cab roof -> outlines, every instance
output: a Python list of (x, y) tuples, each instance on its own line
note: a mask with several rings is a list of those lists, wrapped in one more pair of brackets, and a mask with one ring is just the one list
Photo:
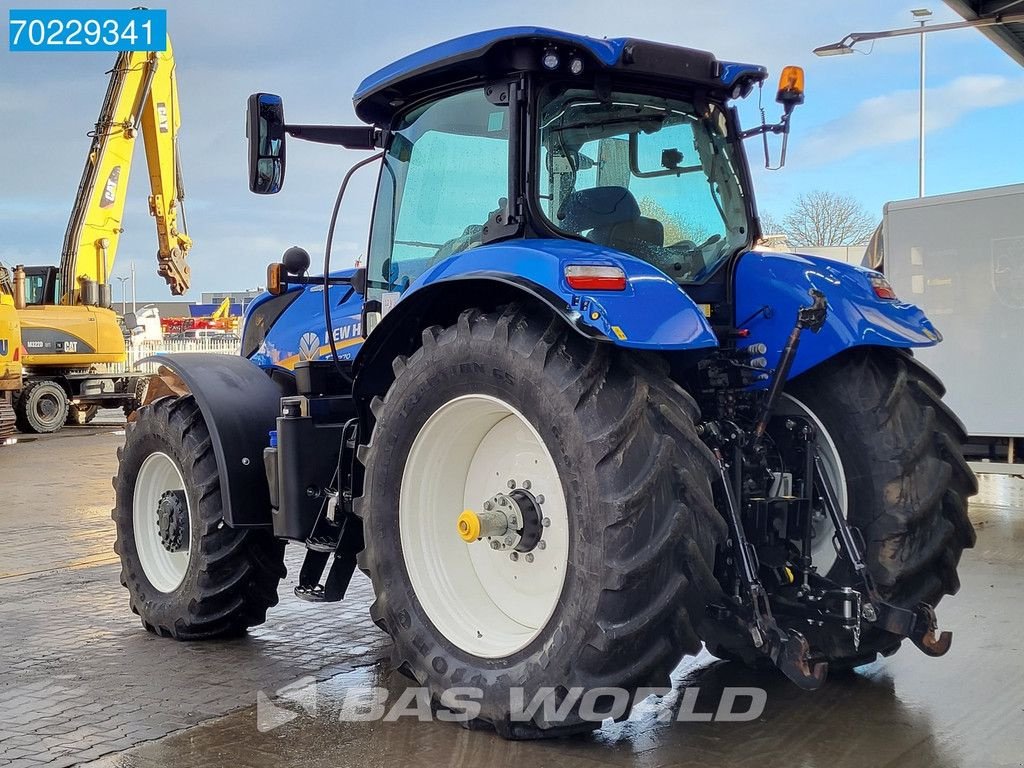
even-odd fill
[(765, 80), (768, 71), (759, 66), (718, 60), (709, 52), (630, 38), (599, 39), (540, 27), (520, 26), (479, 32), (442, 42), (404, 57), (370, 75), (360, 84), (353, 97), (356, 115), (366, 123), (385, 125), (404, 104), (434, 90), (460, 82), (472, 83), (523, 71), (542, 71), (541, 59), (546, 52), (553, 51), (559, 56), (559, 68), (564, 69), (574, 57), (583, 61), (584, 72), (596, 69), (619, 71), (669, 83), (698, 85), (723, 92), (725, 96), (745, 94), (755, 84)]

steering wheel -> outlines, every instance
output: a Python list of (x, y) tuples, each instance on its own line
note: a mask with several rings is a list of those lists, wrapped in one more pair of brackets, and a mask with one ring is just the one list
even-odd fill
[(679, 241), (664, 248), (664, 255), (659, 265), (667, 274), (676, 279), (682, 279), (691, 278), (705, 268), (706, 264), (703, 251), (708, 246), (718, 242), (722, 239), (720, 234), (714, 234), (698, 245), (693, 241), (688, 239)]

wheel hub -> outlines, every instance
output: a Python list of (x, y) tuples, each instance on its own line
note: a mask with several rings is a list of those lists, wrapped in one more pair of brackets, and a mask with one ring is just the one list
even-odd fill
[(458, 535), (467, 543), (488, 540), (491, 550), (517, 553), (512, 559), (518, 560), (518, 553), (527, 554), (539, 547), (544, 548), (541, 544), (544, 522), (541, 507), (543, 496), (536, 496), (528, 490), (531, 486), (529, 481), (525, 481), (522, 488), (517, 488), (515, 481), (509, 481), (510, 493), (498, 493), (483, 504), (483, 511), (479, 514), (467, 508), (458, 519), (456, 525)]
[(168, 490), (161, 495), (157, 507), (157, 525), (161, 544), (167, 552), (179, 552), (187, 548), (190, 536), (189, 519), (185, 492), (181, 490)]

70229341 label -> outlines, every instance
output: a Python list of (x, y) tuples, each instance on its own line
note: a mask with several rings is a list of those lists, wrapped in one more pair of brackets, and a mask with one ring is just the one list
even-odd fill
[(9, 14), (9, 50), (13, 52), (40, 51), (165, 51), (167, 33), (166, 10), (82, 9), (69, 10), (55, 9), (10, 9)]

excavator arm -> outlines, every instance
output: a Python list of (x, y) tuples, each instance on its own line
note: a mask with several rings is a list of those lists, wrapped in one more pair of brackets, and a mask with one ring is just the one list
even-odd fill
[(183, 208), (184, 190), (182, 185), (177, 140), (180, 118), (173, 52), (169, 38), (165, 52), (119, 52), (95, 129), (91, 135), (92, 143), (75, 200), (62, 251), (58, 302), (65, 304), (94, 303), (84, 299), (81, 292), (91, 284), (102, 285), (109, 283), (117, 253), (135, 140), (142, 131), (151, 186), (149, 208), (156, 221), (158, 240), (158, 273), (166, 280), (173, 295), (181, 295), (190, 285), (190, 275), (186, 257), (193, 241), (187, 235)]

